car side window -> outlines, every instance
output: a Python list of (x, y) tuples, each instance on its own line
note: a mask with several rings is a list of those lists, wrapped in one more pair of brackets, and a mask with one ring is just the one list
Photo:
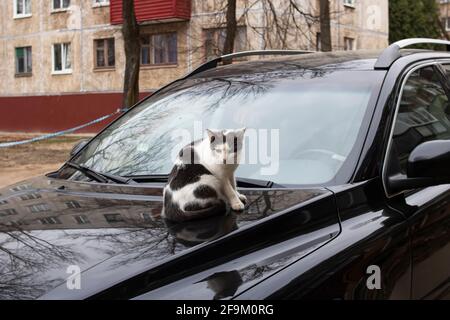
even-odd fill
[(435, 140), (445, 140), (450, 139), (450, 108), (449, 99), (442, 84), (439, 71), (433, 66), (428, 66), (417, 70), (410, 75), (403, 89), (402, 96), (398, 113), (395, 124), (393, 139), (393, 153), (398, 157), (401, 173), (406, 174), (408, 157), (415, 147), (424, 142)]

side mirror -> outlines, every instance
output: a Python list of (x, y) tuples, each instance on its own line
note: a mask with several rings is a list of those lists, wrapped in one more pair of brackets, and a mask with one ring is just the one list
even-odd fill
[(71, 157), (78, 153), (82, 148), (84, 148), (89, 141), (90, 140), (84, 139), (76, 143), (70, 152), (70, 157)]
[(400, 174), (389, 177), (389, 189), (390, 189), (396, 192), (406, 190), (421, 188), (450, 183), (450, 140), (437, 140), (435, 141), (425, 142), (416, 147), (409, 156), (407, 167), (407, 175), (405, 176)]
[(408, 161), (407, 176), (413, 178), (432, 178), (437, 180), (442, 179), (450, 182), (450, 140), (438, 140), (424, 143), (416, 147), (410, 155)]

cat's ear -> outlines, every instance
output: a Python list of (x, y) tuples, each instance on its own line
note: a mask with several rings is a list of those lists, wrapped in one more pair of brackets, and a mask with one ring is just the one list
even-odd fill
[(245, 126), (244, 128), (238, 129), (236, 131), (236, 135), (240, 137), (243, 137), (245, 133), (246, 129)]
[(208, 133), (208, 138), (211, 144), (212, 143), (216, 140), (217, 136), (216, 138), (216, 133), (213, 131), (209, 129), (206, 129), (207, 135)]

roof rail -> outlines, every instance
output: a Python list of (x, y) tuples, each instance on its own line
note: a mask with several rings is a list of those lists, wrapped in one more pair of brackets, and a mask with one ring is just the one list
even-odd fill
[(233, 53), (221, 56), (211, 60), (201, 65), (190, 73), (185, 76), (186, 79), (194, 75), (207, 70), (212, 69), (217, 67), (219, 63), (224, 61), (231, 60), (235, 58), (250, 56), (267, 55), (296, 55), (305, 54), (316, 53), (315, 51), (297, 50), (257, 50), (253, 51), (246, 51)]
[(401, 40), (392, 44), (382, 52), (375, 65), (375, 69), (379, 70), (380, 69), (388, 69), (395, 61), (401, 57), (400, 50), (407, 47), (414, 45), (421, 44), (428, 44), (447, 45), (447, 51), (450, 51), (450, 41), (433, 39), (423, 38), (413, 38)]

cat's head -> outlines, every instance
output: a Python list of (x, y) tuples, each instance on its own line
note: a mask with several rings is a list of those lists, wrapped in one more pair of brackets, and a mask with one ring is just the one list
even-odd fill
[(237, 165), (239, 164), (241, 152), (243, 147), (244, 136), (246, 128), (230, 130), (215, 130), (207, 129), (208, 138), (211, 152), (211, 156), (216, 164)]

